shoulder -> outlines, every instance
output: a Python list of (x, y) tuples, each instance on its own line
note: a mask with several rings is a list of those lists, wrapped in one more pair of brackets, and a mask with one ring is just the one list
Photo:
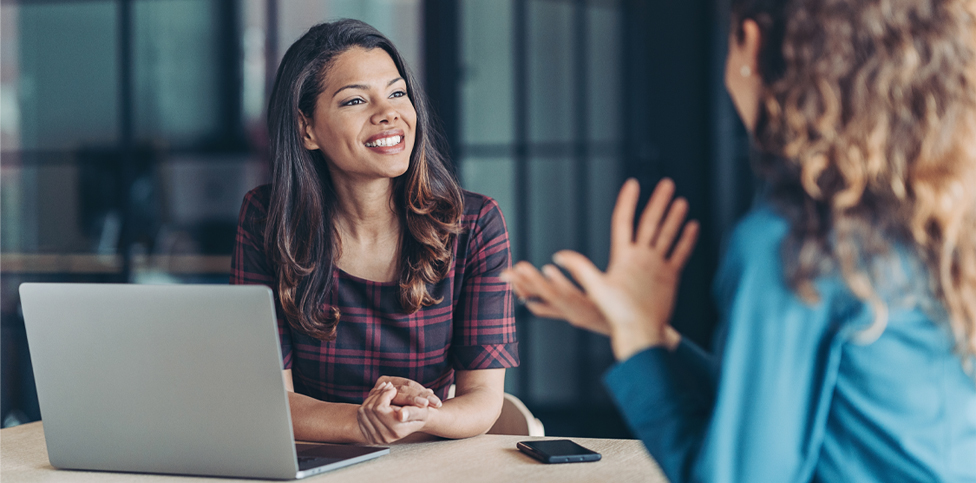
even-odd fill
[(464, 217), (479, 217), (484, 216), (492, 212), (496, 212), (500, 216), (501, 212), (497, 202), (493, 199), (484, 195), (466, 190), (462, 190), (464, 209)]
[(243, 200), (238, 221), (239, 225), (244, 231), (254, 234), (263, 233), (267, 219), (271, 188), (270, 183), (256, 187), (245, 194)]
[(263, 215), (267, 213), (270, 200), (271, 188), (271, 184), (265, 184), (252, 189), (244, 195), (241, 212), (242, 216), (246, 214), (252, 215), (255, 214), (261, 214)]
[(504, 267), (509, 265), (510, 247), (506, 224), (497, 202), (491, 198), (483, 195), (463, 190), (464, 202), (464, 214), (461, 221), (462, 229), (458, 241), (458, 260), (468, 260), (463, 263), (480, 263), (495, 267)]
[(461, 222), (463, 227), (476, 233), (486, 230), (507, 232), (507, 228), (499, 205), (495, 200), (487, 196), (462, 189), (464, 209)]

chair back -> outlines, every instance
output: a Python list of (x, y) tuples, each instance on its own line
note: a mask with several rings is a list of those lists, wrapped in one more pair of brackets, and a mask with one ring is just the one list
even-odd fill
[(520, 399), (513, 395), (505, 392), (502, 410), (494, 425), (489, 429), (488, 434), (498, 434), (532, 436), (545, 436), (544, 426), (540, 420), (534, 417), (528, 408), (524, 405)]

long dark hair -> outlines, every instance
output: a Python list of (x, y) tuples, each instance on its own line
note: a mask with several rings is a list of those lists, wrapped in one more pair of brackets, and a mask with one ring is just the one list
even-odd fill
[(268, 125), (273, 169), (271, 194), (265, 239), (271, 262), (276, 266), (279, 298), (289, 324), (296, 330), (322, 340), (334, 340), (340, 315), (338, 309), (327, 305), (331, 291), (335, 289), (335, 260), (338, 236), (335, 220), (338, 202), (322, 152), (305, 150), (300, 131), (300, 114), (311, 120), (328, 70), (337, 56), (353, 47), (382, 49), (389, 54), (407, 86), (407, 94), (417, 112), (416, 137), (407, 172), (393, 180), (393, 200), (401, 220), (399, 275), (400, 302), (407, 314), (439, 302), (429, 294), (427, 285), (441, 281), (449, 272), (453, 261), (452, 246), (458, 232), (463, 207), (460, 188), (443, 152), (443, 143), (434, 126), (425, 96), (392, 42), (371, 26), (358, 20), (346, 19), (314, 26), (288, 49), (278, 69), (268, 108)]
[(758, 172), (769, 183), (770, 195), (792, 225), (783, 245), (784, 275), (800, 296), (809, 301), (817, 300), (814, 278), (837, 269), (853, 292), (875, 308), (875, 326), (867, 331), (869, 341), (885, 328), (887, 307), (879, 295), (880, 276), (872, 271), (871, 263), (887, 255), (893, 242), (917, 255), (927, 273), (929, 293), (943, 305), (951, 326), (961, 353), (976, 355), (976, 189), (976, 77), (976, 20), (970, 0), (733, 0), (732, 10), (739, 36), (743, 20), (755, 19), (762, 33), (758, 67), (764, 84), (754, 138), (761, 155)]

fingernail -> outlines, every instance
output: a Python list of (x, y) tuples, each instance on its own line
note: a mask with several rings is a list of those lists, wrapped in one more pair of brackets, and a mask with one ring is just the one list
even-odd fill
[(506, 270), (499, 275), (499, 279), (507, 283), (511, 281), (510, 278), (508, 271)]
[(407, 421), (408, 417), (408, 413), (407, 409), (403, 409), (401, 412), (401, 422), (403, 422)]
[(562, 266), (563, 264), (563, 256), (558, 251), (557, 253), (553, 255), (552, 259), (555, 264)]

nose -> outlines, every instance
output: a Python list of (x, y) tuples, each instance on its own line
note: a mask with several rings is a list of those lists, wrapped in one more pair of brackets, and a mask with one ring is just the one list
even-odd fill
[(390, 124), (399, 119), (399, 113), (395, 108), (388, 100), (384, 99), (378, 103), (376, 111), (373, 115), (371, 121), (375, 124), (380, 124), (385, 123)]

